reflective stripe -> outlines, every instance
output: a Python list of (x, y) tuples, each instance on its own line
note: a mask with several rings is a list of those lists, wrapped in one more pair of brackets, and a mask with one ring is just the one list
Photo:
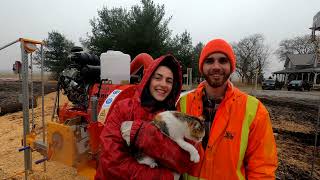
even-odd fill
[(192, 90), (184, 92), (181, 93), (179, 99), (177, 103), (179, 103), (180, 107), (180, 112), (187, 113), (187, 96), (191, 93), (195, 91), (195, 89)]
[(245, 153), (247, 148), (250, 126), (256, 115), (257, 110), (259, 101), (254, 97), (248, 95), (246, 105), (246, 110), (242, 127), (241, 136), (240, 147), (239, 158), (237, 168), (237, 174), (240, 180), (245, 180), (245, 178), (241, 172), (241, 168), (243, 164), (243, 161)]
[(184, 113), (187, 113), (187, 94), (183, 96), (180, 98), (180, 108), (181, 110), (180, 111)]
[[(184, 113), (187, 113), (187, 96), (190, 92), (194, 92), (192, 91), (189, 92), (180, 97), (180, 111)], [(182, 179), (185, 180), (204, 180), (203, 178), (199, 178), (199, 177), (192, 176), (186, 173), (185, 172), (182, 176)]]
[(205, 180), (205, 179), (197, 177), (192, 176), (186, 173), (184, 173), (183, 176), (183, 178), (181, 179), (186, 180)]

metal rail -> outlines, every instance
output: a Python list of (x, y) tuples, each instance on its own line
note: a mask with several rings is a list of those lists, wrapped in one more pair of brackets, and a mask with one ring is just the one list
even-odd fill
[[(19, 38), (19, 39), (0, 47), (0, 50), (4, 49), (20, 41), (21, 54), (22, 68), (22, 97), (21, 101), (23, 106), (23, 142), (22, 146), (24, 146), (18, 150), (24, 152), (24, 166), (25, 180), (29, 179), (29, 174), (32, 169), (32, 157), (31, 150), (30, 146), (26, 144), (27, 140), (27, 137), (30, 133), (29, 110), (29, 98), (28, 65), (28, 53), (30, 53), (30, 48), (27, 53), (27, 48), (25, 43), (30, 43), (35, 45), (40, 44), (41, 46), (41, 69), (42, 91), (42, 115), (43, 137), (43, 142), (45, 142), (45, 131), (44, 108), (44, 90), (43, 67), (43, 46), (42, 42), (29, 39)], [(32, 112), (32, 125), (34, 125), (34, 118), (33, 120), (34, 115), (33, 106), (34, 102), (33, 91), (32, 73), (33, 69), (32, 64), (32, 55), (30, 55), (31, 67), (31, 78)], [(44, 171), (46, 171), (46, 167), (44, 163)]]
[(5, 49), (5, 48), (10, 46), (20, 41), (19, 39), (17, 40), (12, 42), (8, 44), (3, 46), (3, 47), (0, 48), (0, 50)]
[[(40, 48), (41, 56), (41, 86), (42, 102), (42, 110), (41, 114), (42, 120), (41, 118), (42, 122), (42, 132), (43, 140), (42, 138), (44, 145), (46, 141), (45, 131), (46, 132), (45, 122), (44, 115), (44, 72), (43, 70), (44, 66), (43, 51), (43, 45), (42, 43)], [(43, 163), (44, 172), (46, 172), (46, 162)]]

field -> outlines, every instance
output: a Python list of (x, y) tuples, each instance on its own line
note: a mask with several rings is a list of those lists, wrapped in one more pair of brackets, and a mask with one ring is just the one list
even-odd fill
[[(314, 137), (316, 124), (318, 116), (318, 107), (320, 103), (320, 92), (315, 91), (309, 92), (267, 91), (253, 90), (252, 87), (240, 87), (245, 91), (258, 97), (266, 106), (270, 114), (276, 139), (279, 161), (279, 166), (277, 172), (277, 179), (311, 179), (310, 172), (311, 174), (314, 148)], [(22, 137), (22, 111), (17, 112), (10, 113), (0, 116), (0, 141), (3, 146), (0, 150), (0, 179), (22, 179), (24, 167), (23, 164), (23, 154), (16, 150), (21, 147), (20, 141)], [(47, 172), (43, 173), (43, 165), (33, 165), (34, 173), (31, 175), (31, 179), (84, 179), (84, 177), (78, 176), (75, 169), (63, 165), (56, 162), (47, 162)], [(19, 93), (20, 83), (13, 81), (0, 82), (0, 105), (4, 106), (17, 101), (17, 94)], [(46, 120), (50, 119), (52, 112), (55, 93), (53, 92), (55, 88), (55, 83), (46, 83), (45, 112)], [(41, 112), (41, 100), (38, 98), (38, 105), (35, 109), (35, 122), (37, 130), (41, 131), (41, 124), (39, 119)], [(320, 157), (318, 153), (315, 154), (315, 164), (313, 174), (314, 179), (320, 179)], [(35, 83), (35, 94), (39, 96), (40, 88), (40, 83)], [(41, 158), (38, 153), (33, 153), (33, 157), (34, 161)], [(66, 102), (67, 100), (64, 96), (61, 101)], [(316, 153), (319, 149), (319, 146), (317, 146)]]
[[(311, 179), (310, 173), (311, 173), (313, 157), (315, 131), (318, 109), (316, 105), (303, 104), (303, 102), (295, 101), (289, 101), (284, 99), (274, 98), (260, 98), (264, 103), (269, 111), (272, 121), (273, 129), (275, 134), (279, 161), (279, 166), (277, 172), (277, 177), (280, 179)], [(315, 162), (315, 166), (313, 176), (316, 179), (320, 179), (320, 160), (317, 152)], [(317, 151), (319, 150), (319, 143), (318, 141)]]

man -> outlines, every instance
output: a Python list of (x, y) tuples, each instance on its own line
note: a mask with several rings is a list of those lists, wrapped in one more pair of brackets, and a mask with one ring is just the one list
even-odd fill
[(199, 71), (204, 76), (206, 81), (202, 82), (195, 90), (188, 93), (181, 97), (178, 103), (178, 108), (181, 111), (191, 115), (205, 117), (206, 133), (201, 146), (197, 147), (202, 160), (187, 174), (184, 174), (184, 179), (225, 179), (229, 180), (236, 179), (275, 179), (275, 171), (277, 167), (277, 152), (271, 124), (268, 112), (262, 103), (255, 98), (246, 94), (233, 86), (229, 79), (231, 73), (235, 71), (236, 61), (232, 48), (228, 43), (221, 39), (214, 39), (206, 44), (201, 53), (199, 60)]

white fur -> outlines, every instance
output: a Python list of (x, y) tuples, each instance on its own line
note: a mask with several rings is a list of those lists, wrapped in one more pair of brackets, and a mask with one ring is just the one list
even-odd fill
[[(180, 147), (190, 153), (190, 161), (197, 163), (200, 159), (198, 152), (194, 146), (184, 140), (184, 138), (194, 140), (190, 134), (188, 123), (185, 121), (180, 120), (173, 115), (173, 111), (165, 111), (159, 114), (158, 114), (164, 122), (165, 122), (169, 132), (170, 138), (177, 143)], [(126, 141), (127, 145), (130, 145), (130, 132), (132, 125), (133, 121), (125, 121), (121, 124), (121, 128), (120, 128), (123, 139)], [(157, 164), (154, 159), (148, 156), (145, 156), (137, 160), (141, 164), (149, 165), (152, 169), (153, 168), (157, 166)], [(175, 179), (179, 179), (180, 175), (176, 173), (175, 172), (174, 177)]]
[(192, 161), (196, 163), (199, 162), (200, 158), (198, 152), (194, 146), (184, 140), (184, 136), (185, 137), (189, 139), (192, 139), (190, 134), (189, 132), (188, 125), (186, 121), (182, 121), (176, 118), (172, 113), (172, 111), (165, 111), (159, 114), (161, 117), (161, 118), (166, 124), (168, 128), (170, 136), (169, 137), (174, 141), (183, 149), (190, 153), (190, 161)]
[(143, 156), (143, 157), (137, 160), (139, 162), (137, 163), (148, 165), (152, 168), (154, 168), (158, 166), (154, 159), (146, 155)]
[(126, 142), (129, 147), (130, 143), (130, 133), (133, 122), (134, 121), (124, 121), (121, 125), (121, 126), (120, 130), (123, 138)]
[(174, 180), (179, 180), (180, 178), (180, 174), (179, 174), (175, 172), (173, 172)]
[[(134, 121), (124, 121), (121, 125), (120, 131), (123, 138), (126, 142), (127, 145), (130, 146), (130, 133), (133, 122)], [(157, 165), (157, 164), (154, 159), (146, 155), (141, 158), (137, 159), (138, 163), (148, 165), (152, 168), (156, 167)]]

